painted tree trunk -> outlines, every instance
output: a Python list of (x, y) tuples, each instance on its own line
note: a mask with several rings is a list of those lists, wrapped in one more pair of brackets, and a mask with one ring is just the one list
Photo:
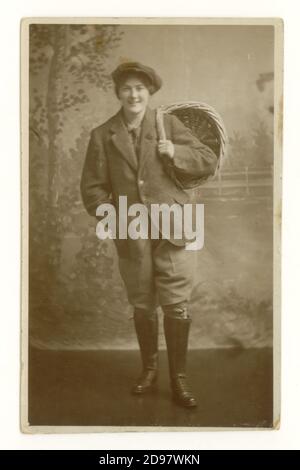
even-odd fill
[(61, 178), (62, 146), (60, 140), (61, 129), (63, 125), (61, 113), (59, 109), (59, 102), (62, 91), (62, 79), (64, 63), (65, 49), (65, 42), (66, 28), (56, 28), (53, 44), (53, 53), (49, 69), (47, 92), (46, 110), (48, 133), (48, 177), (47, 200), (47, 229), (48, 263), (49, 275), (54, 278), (58, 273), (57, 267), (60, 265), (61, 247), (60, 224), (59, 194), (60, 190)]

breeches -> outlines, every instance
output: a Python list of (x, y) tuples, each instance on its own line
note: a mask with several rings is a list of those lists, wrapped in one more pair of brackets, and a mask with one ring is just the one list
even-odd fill
[(189, 302), (194, 282), (197, 256), (197, 252), (187, 250), (183, 247), (178, 247), (163, 239), (155, 240), (149, 239), (145, 241), (145, 248), (143, 252), (143, 256), (135, 259), (127, 258), (119, 258), (119, 267), (121, 276), (125, 284), (129, 301), (134, 307), (148, 310), (159, 305), (163, 306)]

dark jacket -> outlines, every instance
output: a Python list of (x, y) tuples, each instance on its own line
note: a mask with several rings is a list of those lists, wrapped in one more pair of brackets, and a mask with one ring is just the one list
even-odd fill
[[(158, 141), (155, 112), (148, 108), (143, 119), (140, 140), (139, 158), (137, 158), (120, 110), (117, 114), (100, 126), (93, 129), (88, 147), (81, 180), (81, 190), (83, 202), (89, 214), (95, 216), (98, 205), (105, 202), (110, 202), (118, 209), (119, 196), (127, 196), (128, 206), (134, 203), (144, 203), (149, 209), (151, 204), (160, 204), (165, 203), (171, 206), (175, 202), (182, 204), (192, 202), (189, 192), (176, 184), (170, 175), (172, 170), (183, 186), (191, 180), (200, 179), (214, 173), (217, 165), (217, 158), (213, 151), (203, 144), (174, 116), (168, 114), (164, 116), (166, 138), (171, 140), (175, 147), (175, 154), (172, 160), (160, 156), (157, 149)], [(116, 244), (120, 255), (124, 255), (129, 248), (131, 252), (137, 250), (137, 255), (142, 245), (143, 240), (117, 240)], [(186, 239), (174, 240), (171, 235), (170, 241), (179, 246), (185, 245)]]

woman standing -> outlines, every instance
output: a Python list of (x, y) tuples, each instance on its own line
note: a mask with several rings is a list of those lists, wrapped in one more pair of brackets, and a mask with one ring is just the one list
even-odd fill
[[(119, 215), (119, 196), (126, 196), (128, 204), (142, 203), (149, 210), (152, 204), (166, 204), (170, 207), (175, 203), (182, 205), (192, 203), (188, 194), (184, 189), (186, 183), (191, 180), (200, 179), (214, 173), (217, 165), (217, 158), (213, 151), (198, 140), (175, 116), (166, 115), (164, 120), (166, 137), (163, 141), (159, 139), (155, 112), (148, 107), (149, 98), (162, 87), (162, 80), (152, 68), (136, 62), (130, 62), (121, 64), (112, 74), (116, 94), (122, 106), (117, 114), (103, 124), (92, 131), (82, 175), (81, 190), (84, 204), (89, 214), (95, 217), (98, 206), (108, 202), (112, 203)], [(196, 400), (188, 385), (186, 377), (186, 358), (191, 320), (188, 309), (195, 271), (195, 252), (184, 249), (189, 241), (183, 236), (175, 238), (173, 225), (167, 238), (160, 233), (159, 238), (142, 238), (134, 239), (118, 237), (115, 241), (119, 257), (119, 268), (126, 288), (129, 301), (134, 307), (134, 322), (142, 358), (143, 370), (133, 387), (132, 392), (139, 395), (151, 391), (156, 384), (158, 364), (158, 329), (157, 306), (160, 305), (164, 313), (164, 329), (168, 354), (171, 386), (174, 400), (182, 406), (196, 407)], [(171, 175), (176, 175), (176, 181)]]

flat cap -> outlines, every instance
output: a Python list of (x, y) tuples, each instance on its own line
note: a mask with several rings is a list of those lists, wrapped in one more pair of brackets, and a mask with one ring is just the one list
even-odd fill
[(162, 80), (155, 71), (155, 70), (148, 66), (142, 64), (138, 62), (126, 62), (119, 65), (112, 73), (112, 79), (117, 86), (123, 78), (130, 73), (143, 75), (146, 76), (150, 83), (152, 88), (151, 95), (157, 91), (161, 88), (162, 84)]

